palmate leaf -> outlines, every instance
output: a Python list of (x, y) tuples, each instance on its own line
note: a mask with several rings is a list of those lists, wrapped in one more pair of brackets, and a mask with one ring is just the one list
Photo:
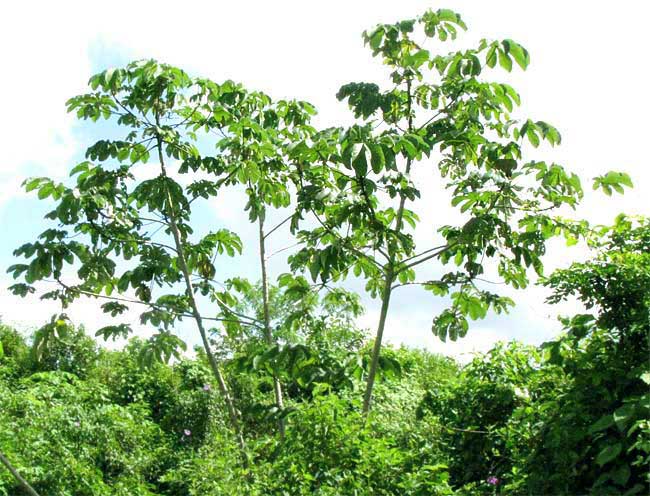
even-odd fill
[(102, 309), (105, 313), (109, 313), (113, 317), (123, 313), (130, 308), (126, 305), (117, 301), (112, 301), (106, 303), (102, 305)]
[(168, 363), (172, 357), (177, 359), (181, 357), (182, 352), (186, 351), (187, 347), (186, 343), (177, 336), (169, 332), (160, 332), (151, 336), (145, 343), (138, 357), (141, 364), (145, 366), (150, 366), (156, 363)]
[(628, 174), (624, 172), (617, 172), (611, 171), (604, 175), (595, 177), (593, 181), (593, 190), (601, 189), (607, 196), (611, 196), (613, 191), (622, 194), (624, 193), (624, 186), (631, 188), (633, 187), (632, 180)]
[(463, 315), (452, 309), (446, 309), (438, 316), (433, 320), (432, 333), (444, 342), (449, 338), (450, 340), (454, 341), (465, 336), (469, 328), (468, 320)]
[(112, 325), (106, 326), (101, 328), (96, 331), (95, 336), (99, 337), (100, 336), (105, 340), (111, 339), (114, 341), (118, 339), (127, 339), (133, 332), (131, 328), (128, 324), (120, 324), (116, 325)]

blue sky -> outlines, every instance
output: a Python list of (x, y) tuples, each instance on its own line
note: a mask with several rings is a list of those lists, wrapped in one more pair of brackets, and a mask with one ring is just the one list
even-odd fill
[[(242, 1), (230, 4), (199, 2), (112, 2), (109, 11), (97, 2), (54, 4), (21, 1), (5, 8), (0, 25), (0, 43), (8, 49), (0, 85), (6, 111), (0, 130), (4, 158), (0, 173), (0, 268), (14, 263), (11, 251), (47, 228), (42, 218), (49, 206), (20, 192), (18, 185), (28, 176), (45, 175), (63, 179), (93, 141), (105, 135), (106, 127), (77, 122), (65, 113), (65, 99), (85, 90), (85, 82), (93, 72), (140, 58), (153, 57), (218, 81), (231, 78), (280, 98), (293, 97), (309, 100), (319, 108), (318, 124), (351, 123), (351, 113), (333, 97), (340, 85), (350, 81), (377, 81), (383, 77), (382, 68), (361, 45), (360, 32), (378, 22), (389, 22), (416, 15), (428, 8), (451, 7), (461, 13), (468, 25), (467, 44), (480, 38), (513, 38), (528, 47), (532, 65), (526, 73), (503, 77), (522, 93), (522, 114), (551, 122), (561, 129), (564, 144), (555, 150), (541, 150), (543, 158), (564, 164), (587, 180), (610, 169), (629, 171), (637, 185), (631, 193), (610, 199), (590, 192), (576, 215), (596, 222), (609, 223), (618, 212), (647, 214), (650, 183), (646, 148), (650, 100), (645, 89), (647, 78), (645, 64), (650, 38), (645, 22), (649, 18), (650, 8), (645, 2), (626, 0), (615, 2), (527, 2), (506, 0), (430, 2), (414, 1), (335, 1), (325, 3)], [(554, 315), (576, 309), (572, 303), (559, 308), (543, 305), (545, 291), (536, 287), (514, 295), (519, 305), (509, 316), (492, 316), (474, 324), (466, 340), (444, 346), (430, 335), (431, 318), (442, 308), (442, 303), (411, 287), (394, 298), (386, 338), (455, 355), (486, 349), (497, 340), (515, 338), (537, 344), (560, 331)], [(4, 289), (11, 281), (0, 271), (0, 314), (4, 320), (25, 329), (40, 325), (56, 309), (35, 299), (17, 300)], [(222, 201), (206, 206), (200, 215), (207, 221), (237, 230), (244, 240), (254, 240), (254, 230), (246, 227), (236, 192), (229, 192)], [(430, 226), (447, 223), (455, 214), (448, 206), (448, 197), (432, 184), (416, 207), (424, 221), (417, 239), (430, 237)], [(581, 247), (569, 249), (559, 242), (550, 246), (547, 266), (556, 268), (585, 255)], [(92, 329), (105, 320), (88, 301), (69, 311), (74, 320)], [(223, 264), (229, 271), (256, 277), (254, 243), (241, 259)], [(359, 324), (373, 328), (378, 314), (378, 303), (367, 299), (367, 312)], [(285, 233), (273, 238), (271, 251), (291, 242)], [(276, 275), (284, 269), (281, 255), (273, 258), (272, 269)], [(423, 180), (430, 180), (433, 164), (421, 168)]]

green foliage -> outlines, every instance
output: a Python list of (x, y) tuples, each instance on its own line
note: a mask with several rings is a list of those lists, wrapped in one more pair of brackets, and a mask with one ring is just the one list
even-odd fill
[[(436, 53), (427, 48), (453, 39), (467, 26), (457, 13), (443, 9), (427, 12), (418, 18), (380, 25), (364, 34), (364, 42), (391, 72), (388, 85), (365, 82), (344, 84), (337, 98), (346, 101), (359, 122), (349, 128), (326, 129), (293, 146), (290, 157), (299, 165), (302, 183), (297, 206), (302, 215), (316, 218), (317, 223), (297, 232), (303, 247), (290, 260), (293, 271), (307, 271), (315, 282), (340, 281), (352, 275), (365, 279), (365, 291), (382, 301), (363, 408), (368, 412), (392, 292), (401, 286), (417, 284), (439, 297), (450, 297), (450, 306), (432, 320), (432, 332), (442, 340), (463, 338), (469, 330), (469, 321), (486, 318), (488, 311), (507, 312), (514, 300), (485, 289), (480, 281), (488, 264), (495, 265), (503, 282), (516, 288), (527, 287), (530, 270), (541, 276), (547, 240), (562, 234), (572, 243), (584, 230), (583, 224), (566, 222), (552, 212), (562, 206), (574, 208), (583, 196), (580, 179), (560, 165), (530, 158), (530, 151), (544, 141), (553, 147), (561, 142), (559, 131), (545, 121), (514, 120), (511, 112), (521, 99), (512, 87), (492, 79), (496, 65), (510, 73), (514, 64), (525, 70), (530, 60), (526, 49), (511, 39), (499, 41), (480, 40), (475, 48)], [(464, 214), (460, 225), (446, 225), (441, 221), (425, 228), (439, 234), (426, 246), (416, 246), (413, 230), (421, 223), (416, 212), (410, 209), (411, 202), (421, 197), (429, 185), (413, 182), (412, 173), (432, 162), (436, 165), (444, 187), (449, 191), (449, 201)], [(438, 280), (418, 280), (418, 271), (426, 262), (446, 265)], [(630, 182), (628, 176), (608, 174), (600, 183), (617, 188)]]
[(29, 367), (29, 348), (23, 336), (14, 329), (4, 324), (0, 324), (0, 378), (7, 380), (18, 377), (24, 373), (24, 369)]
[(452, 484), (468, 494), (482, 494), (489, 489), (488, 477), (496, 477), (502, 494), (642, 494), (649, 490), (650, 434), (648, 427), (650, 368), (648, 363), (650, 328), (650, 224), (647, 219), (635, 219), (619, 216), (614, 225), (595, 230), (588, 240), (596, 253), (593, 259), (555, 272), (542, 282), (553, 291), (548, 301), (557, 302), (574, 295), (593, 313), (561, 318), (566, 334), (533, 350), (514, 346), (498, 347), (486, 356), (477, 358), (464, 369), (458, 381), (444, 388), (432, 388), (417, 409), (422, 420), (438, 422), (444, 427)]
[(445, 387), (435, 388), (425, 394), (417, 410), (418, 417), (428, 422), (440, 423), (438, 436), (442, 438), (446, 453), (451, 457), (450, 474), (455, 486), (484, 483), (489, 476), (501, 478), (511, 470), (511, 462), (507, 449), (507, 440), (502, 431), (515, 410), (527, 404), (527, 392), (526, 387), (539, 364), (539, 358), (533, 350), (513, 343), (506, 347), (500, 344), (486, 355), (477, 357), (465, 367), (459, 378)]
[[(650, 221), (619, 216), (612, 227), (594, 227), (553, 214), (560, 208), (574, 208), (584, 195), (579, 177), (559, 165), (529, 156), (540, 144), (560, 145), (560, 131), (544, 121), (511, 117), (521, 100), (515, 89), (493, 78), (494, 70), (527, 69), (531, 58), (525, 48), (513, 40), (480, 40), (473, 48), (435, 53), (430, 48), (454, 39), (468, 27), (458, 13), (442, 9), (364, 32), (363, 41), (390, 71), (388, 84), (353, 82), (341, 87), (336, 97), (347, 102), (358, 122), (348, 128), (315, 129), (310, 122), (316, 111), (308, 102), (273, 99), (228, 80), (220, 84), (149, 59), (92, 75), (88, 93), (69, 99), (68, 110), (84, 121), (108, 120), (112, 138), (96, 141), (62, 184), (45, 177), (26, 179), (24, 188), (53, 205), (46, 217), (51, 226), (13, 252), (24, 259), (10, 267), (13, 294), (27, 297), (44, 280), (55, 280), (57, 288), (40, 296), (66, 308), (82, 298), (102, 299), (101, 310), (116, 321), (93, 331), (105, 340), (131, 338), (132, 329), (123, 314), (139, 307), (140, 323), (156, 329), (147, 339), (132, 338), (120, 351), (103, 350), (63, 313), (56, 314), (28, 340), (0, 324), (0, 450), (42, 495), (250, 495), (641, 494), (650, 490), (650, 367)], [(526, 288), (532, 272), (541, 277), (548, 240), (562, 235), (570, 246), (585, 238), (595, 258), (558, 271), (541, 281), (551, 290), (550, 303), (577, 297), (589, 312), (560, 319), (566, 334), (536, 349), (516, 344), (500, 345), (463, 367), (428, 352), (381, 346), (393, 290), (415, 284), (449, 304), (432, 322), (432, 332), (442, 340), (466, 337), (472, 320), (507, 311), (516, 301), (485, 289), (482, 275), (493, 266), (505, 285)], [(199, 229), (194, 214), (229, 186), (242, 192), (250, 222), (257, 223), (261, 279), (258, 285), (240, 277), (219, 280), (220, 258), (238, 256), (245, 248), (239, 234), (223, 228)], [(421, 220), (411, 206), (430, 186), (413, 181), (415, 171), (433, 161), (451, 203), (462, 215), (458, 225), (432, 224), (430, 245), (417, 247), (414, 232)], [(266, 239), (286, 224), (299, 243), (288, 259), (290, 270), (271, 284), (267, 272)], [(374, 343), (355, 324), (363, 309), (358, 295), (331, 285), (352, 276), (365, 280), (365, 292), (382, 300)], [(633, 184), (626, 172), (609, 172), (594, 178), (593, 187), (610, 196)], [(203, 346), (190, 359), (178, 323), (191, 318)], [(1, 471), (0, 495), (18, 494), (18, 482)], [(271, 228), (265, 224), (272, 209), (289, 209), (289, 216)], [(436, 279), (418, 280), (419, 270), (437, 262)]]
[(622, 194), (624, 193), (624, 186), (633, 187), (632, 181), (628, 173), (611, 171), (604, 175), (594, 178), (593, 189), (596, 190), (600, 188), (607, 196), (611, 196), (613, 191)]
[[(150, 482), (158, 470), (161, 456), (165, 456), (166, 446), (158, 427), (146, 419), (146, 411), (140, 406), (122, 407), (106, 402), (107, 391), (101, 387), (81, 382), (72, 374), (58, 371), (37, 373), (22, 380), (17, 390), (9, 390), (3, 384), (0, 388), (0, 449), (13, 460), (18, 469), (39, 492), (50, 495), (152, 495)], [(19, 488), (8, 473), (2, 472), (0, 476), (0, 494), (17, 494)]]
[[(650, 450), (647, 420), (650, 403), (648, 391), (650, 320), (650, 224), (647, 219), (632, 219), (620, 215), (613, 226), (600, 229), (599, 237), (591, 241), (597, 256), (585, 263), (574, 263), (567, 269), (558, 271), (546, 280), (545, 284), (554, 290), (550, 301), (558, 301), (574, 294), (594, 313), (562, 319), (567, 333), (565, 339), (544, 345), (548, 363), (559, 370), (563, 379), (554, 391), (547, 391), (539, 400), (549, 418), (536, 432), (540, 439), (538, 450), (525, 461), (532, 487), (570, 488), (581, 491), (591, 490), (603, 494), (634, 494), (647, 492), (650, 485), (648, 473)], [(559, 446), (560, 455), (549, 456)]]
[[(218, 437), (213, 445), (206, 445), (199, 455), (173, 475), (177, 481), (189, 480), (188, 494), (232, 494), (245, 489), (247, 494), (322, 495), (354, 494), (363, 495), (402, 495), (451, 494), (444, 465), (439, 464), (421, 465), (408, 453), (391, 444), (387, 439), (374, 436), (372, 426), (365, 426), (356, 406), (331, 394), (316, 399), (298, 410), (292, 417), (292, 426), (281, 446), (277, 441), (267, 440), (259, 443), (248, 479), (233, 471), (232, 464), (224, 463), (224, 459), (234, 459), (233, 450)], [(225, 456), (217, 454), (216, 446), (225, 451)]]
[[(528, 66), (528, 52), (513, 40), (493, 41), (482, 40), (475, 49), (435, 56), (413, 40), (423, 38), (454, 39), (458, 30), (467, 28), (459, 15), (445, 9), (428, 12), (416, 19), (378, 26), (364, 35), (365, 44), (392, 70), (390, 90), (382, 90), (374, 83), (351, 83), (342, 87), (338, 94), (364, 122), (347, 129), (326, 130), (312, 139), (311, 149), (305, 142), (296, 147), (295, 158), (302, 163), (305, 186), (299, 195), (299, 209), (313, 214), (320, 220), (317, 228), (299, 233), (305, 246), (292, 260), (293, 268), (307, 267), (314, 279), (339, 280), (351, 273), (365, 277), (369, 294), (386, 298), (393, 287), (415, 282), (415, 266), (433, 259), (458, 266), (435, 281), (424, 281), (423, 286), (438, 296), (452, 295), (452, 307), (434, 320), (434, 332), (444, 339), (463, 337), (468, 329), (467, 319), (484, 319), (488, 310), (506, 311), (513, 301), (479, 288), (475, 282), (490, 259), (495, 259), (505, 283), (524, 288), (528, 282), (526, 270), (530, 267), (540, 274), (546, 239), (563, 232), (561, 220), (546, 213), (559, 205), (575, 206), (583, 195), (579, 178), (558, 165), (527, 159), (524, 138), (537, 147), (542, 139), (559, 145), (559, 132), (546, 122), (527, 120), (518, 124), (510, 118), (513, 102), (520, 103), (517, 93), (509, 86), (478, 78), (484, 67), (494, 67), (493, 56), (509, 71), (514, 61), (524, 69)], [(437, 225), (443, 241), (442, 246), (418, 250), (407, 226), (415, 227), (420, 219), (405, 205), (419, 197), (426, 185), (413, 183), (409, 174), (429, 160), (436, 160), (445, 185), (451, 192), (451, 203), (467, 215), (463, 226)], [(391, 206), (387, 199), (395, 200), (399, 205)]]
[[(372, 423), (366, 425), (353, 398), (360, 383), (352, 374), (340, 388), (329, 374), (298, 395), (292, 387), (287, 388), (289, 428), (283, 442), (276, 438), (268, 427), (273, 420), (250, 407), (262, 398), (253, 394), (247, 407), (245, 394), (238, 399), (251, 439), (249, 468), (241, 466), (238, 445), (224, 422), (224, 405), (215, 392), (204, 356), (167, 365), (158, 362), (145, 367), (139, 357), (146, 343), (135, 338), (122, 351), (100, 351), (82, 378), (64, 371), (36, 372), (23, 368), (11, 375), (15, 379), (0, 383), (0, 447), (41, 494), (167, 494), (237, 494), (245, 488), (247, 494), (340, 494), (340, 490), (360, 494), (450, 494), (443, 458), (429, 428), (399, 421), (400, 408), (406, 404), (412, 412), (427, 382), (434, 379), (444, 383), (453, 377), (456, 369), (452, 362), (420, 351), (386, 349), (386, 361), (398, 365), (401, 374), (385, 375)], [(323, 373), (333, 374), (332, 360), (351, 353), (343, 347), (349, 331), (342, 328), (342, 338), (336, 338), (337, 328), (317, 328), (306, 336), (315, 338), (309, 345), (330, 363), (319, 363)], [(247, 381), (253, 388), (268, 384), (268, 374), (242, 369), (237, 358), (228, 363), (229, 373), (239, 381)], [(17, 489), (8, 473), (1, 473), (0, 488), (10, 495)], [(19, 345), (6, 347), (14, 351), (23, 343), (14, 331), (6, 327), (3, 332)], [(57, 345), (60, 354), (69, 354), (63, 348), (74, 344), (61, 340)]]
[(58, 319), (35, 332), (32, 348), (32, 370), (37, 371), (54, 371), (58, 370), (71, 373), (84, 378), (94, 366), (98, 356), (97, 346), (94, 340), (86, 334), (83, 328), (75, 328), (65, 320)]

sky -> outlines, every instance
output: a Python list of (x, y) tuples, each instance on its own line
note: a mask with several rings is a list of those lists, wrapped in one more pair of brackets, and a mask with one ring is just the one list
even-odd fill
[[(515, 86), (522, 96), (522, 115), (551, 122), (562, 131), (562, 146), (539, 153), (579, 174), (587, 186), (591, 178), (612, 169), (630, 173), (636, 187), (622, 196), (608, 197), (588, 191), (584, 202), (574, 215), (598, 223), (610, 223), (617, 213), (649, 214), (650, 176), (646, 151), (650, 98), (647, 94), (650, 3), (640, 0), (573, 2), (547, 0), (543, 2), (454, 0), (444, 2), (367, 0), (315, 2), (299, 1), (176, 2), (118, 1), (108, 2), (11, 2), (3, 6), (0, 28), (3, 71), (0, 80), (4, 117), (0, 122), (0, 142), (3, 156), (0, 171), (0, 310), (1, 320), (26, 331), (42, 325), (57, 308), (35, 298), (19, 299), (4, 289), (12, 283), (4, 269), (15, 262), (11, 251), (48, 227), (43, 218), (49, 206), (22, 192), (19, 184), (28, 176), (48, 176), (62, 180), (105, 128), (78, 122), (64, 111), (67, 98), (85, 91), (90, 74), (137, 59), (152, 58), (178, 66), (193, 75), (220, 81), (230, 78), (277, 98), (296, 98), (310, 101), (319, 109), (318, 126), (351, 124), (351, 112), (334, 97), (340, 85), (353, 81), (381, 81), (384, 71), (363, 45), (360, 33), (380, 22), (392, 22), (418, 15), (429, 8), (452, 8), (460, 13), (470, 29), (460, 43), (471, 44), (481, 38), (497, 39), (512, 38), (528, 48), (532, 61), (528, 71), (499, 77)], [(535, 345), (560, 333), (557, 314), (578, 311), (574, 302), (552, 307), (544, 304), (545, 289), (534, 287), (514, 294), (518, 307), (508, 316), (495, 316), (473, 323), (466, 339), (443, 344), (430, 333), (431, 318), (444, 307), (429, 295), (410, 288), (395, 296), (387, 326), (386, 340), (428, 349), (466, 359), (475, 351), (486, 351), (498, 340), (518, 339)], [(423, 221), (416, 239), (430, 238), (430, 226), (448, 223), (454, 216), (447, 197), (430, 185), (416, 208)], [(254, 230), (238, 229), (246, 225), (233, 191), (203, 213), (238, 231), (245, 242), (254, 240)], [(553, 242), (546, 258), (547, 271), (587, 256), (584, 249)], [(91, 329), (108, 322), (93, 302), (83, 301), (67, 311), (74, 321)], [(258, 277), (250, 270), (253, 251), (227, 264), (228, 271)], [(365, 299), (367, 311), (358, 324), (372, 329), (377, 323), (379, 302)], [(285, 269), (280, 256), (271, 262), (271, 270), (276, 275)], [(271, 251), (291, 241), (282, 234), (272, 241)]]

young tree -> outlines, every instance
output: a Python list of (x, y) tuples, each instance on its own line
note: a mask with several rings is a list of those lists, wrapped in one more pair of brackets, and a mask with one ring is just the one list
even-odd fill
[[(245, 210), (249, 212), (250, 221), (257, 224), (256, 228), (258, 239), (261, 282), (261, 314), (254, 316), (261, 324), (266, 345), (272, 348), (277, 342), (272, 330), (269, 288), (267, 240), (292, 218), (294, 213), (266, 231), (267, 210), (278, 210), (290, 207), (296, 179), (295, 171), (290, 168), (286, 152), (294, 142), (308, 137), (315, 132), (309, 123), (311, 117), (316, 111), (308, 102), (288, 101), (272, 102), (268, 96), (259, 92), (250, 92), (240, 98), (236, 107), (230, 110), (236, 122), (225, 127), (219, 122), (206, 122), (209, 127), (222, 136), (216, 145), (225, 166), (220, 175), (215, 175), (214, 181), (223, 186), (244, 186), (247, 200)], [(249, 282), (240, 278), (234, 278), (225, 282), (227, 291), (215, 290), (214, 286), (204, 285), (201, 289), (219, 305), (226, 320), (226, 330), (232, 335), (241, 334), (247, 326), (238, 320), (238, 314), (231, 310), (240, 304), (232, 292), (240, 292), (246, 296), (250, 294), (251, 286)], [(279, 378), (273, 376), (275, 404), (280, 411), (284, 408), (282, 388)], [(280, 433), (284, 437), (284, 419), (279, 422)]]
[[(273, 153), (273, 142), (250, 139), (266, 124), (291, 123), (308, 118), (311, 111), (299, 113), (300, 105), (279, 102), (273, 115), (269, 97), (249, 92), (229, 81), (219, 85), (206, 79), (191, 78), (181, 70), (155, 61), (140, 61), (119, 69), (109, 69), (89, 79), (93, 92), (70, 99), (67, 108), (80, 118), (96, 121), (102, 118), (115, 122), (126, 134), (118, 139), (102, 139), (87, 149), (86, 159), (71, 170), (77, 183), (70, 187), (42, 177), (26, 181), (27, 191), (37, 190), (39, 199), (52, 197), (58, 205), (45, 217), (58, 225), (41, 233), (37, 241), (23, 245), (14, 254), (28, 258), (28, 263), (14, 265), (8, 270), (25, 281), (11, 286), (14, 293), (22, 296), (35, 292), (34, 282), (51, 280), (59, 287), (41, 297), (60, 301), (64, 309), (83, 295), (106, 300), (101, 309), (115, 318), (134, 305), (142, 305), (141, 324), (152, 324), (160, 330), (149, 339), (144, 355), (157, 359), (168, 359), (186, 346), (174, 331), (174, 325), (185, 317), (193, 320), (227, 408), (229, 417), (242, 449), (244, 445), (239, 416), (210, 337), (217, 329), (208, 327), (209, 322), (257, 327), (268, 331), (268, 321), (244, 316), (228, 305), (232, 298), (215, 280), (215, 257), (224, 253), (232, 257), (243, 250), (238, 235), (225, 229), (195, 234), (197, 224), (192, 214), (200, 200), (214, 199), (220, 187), (234, 180), (262, 185), (258, 172), (262, 153)], [(219, 130), (226, 136), (248, 138), (228, 141), (215, 156), (205, 156), (199, 151), (209, 132)], [(106, 338), (127, 337), (132, 331), (127, 323), (104, 327), (96, 333)], [(67, 325), (63, 314), (46, 327), (54, 335)], [(211, 299), (218, 303), (219, 314), (202, 310)], [(75, 276), (65, 263), (77, 269)], [(266, 197), (265, 202), (278, 201)]]
[[(347, 129), (329, 129), (295, 146), (292, 153), (303, 182), (298, 208), (315, 216), (318, 226), (298, 232), (305, 247), (291, 259), (294, 270), (308, 268), (313, 278), (340, 280), (352, 273), (365, 279), (368, 293), (382, 302), (362, 410), (368, 413), (391, 297), (396, 288), (417, 283), (437, 297), (451, 297), (451, 306), (433, 320), (432, 332), (442, 339), (464, 337), (469, 327), (468, 320), (484, 318), (488, 310), (503, 312), (514, 302), (481, 287), (481, 276), (488, 264), (495, 264), (504, 283), (520, 289), (527, 285), (529, 266), (541, 275), (546, 242), (551, 237), (562, 233), (572, 242), (581, 226), (550, 215), (554, 209), (566, 205), (573, 208), (583, 195), (580, 179), (557, 164), (525, 158), (526, 141), (535, 148), (545, 139), (550, 145), (560, 144), (560, 133), (544, 121), (514, 120), (511, 113), (521, 98), (511, 86), (489, 80), (487, 76), (496, 65), (509, 72), (516, 65), (525, 70), (529, 63), (528, 51), (512, 40), (495, 41), (481, 40), (476, 48), (437, 54), (414, 40), (441, 41), (455, 40), (458, 31), (467, 29), (459, 14), (443, 9), (394, 24), (382, 24), (364, 34), (364, 42), (392, 73), (386, 89), (370, 82), (344, 84), (337, 96), (347, 101), (360, 123)], [(408, 206), (426, 192), (427, 184), (414, 184), (411, 173), (436, 162), (453, 206), (458, 206), (467, 219), (462, 225), (446, 225), (443, 218), (436, 228), (442, 237), (436, 246), (418, 247), (409, 229), (418, 226), (418, 215)], [(416, 269), (434, 261), (457, 266), (435, 280), (417, 280)], [(437, 226), (426, 226), (432, 233)]]

